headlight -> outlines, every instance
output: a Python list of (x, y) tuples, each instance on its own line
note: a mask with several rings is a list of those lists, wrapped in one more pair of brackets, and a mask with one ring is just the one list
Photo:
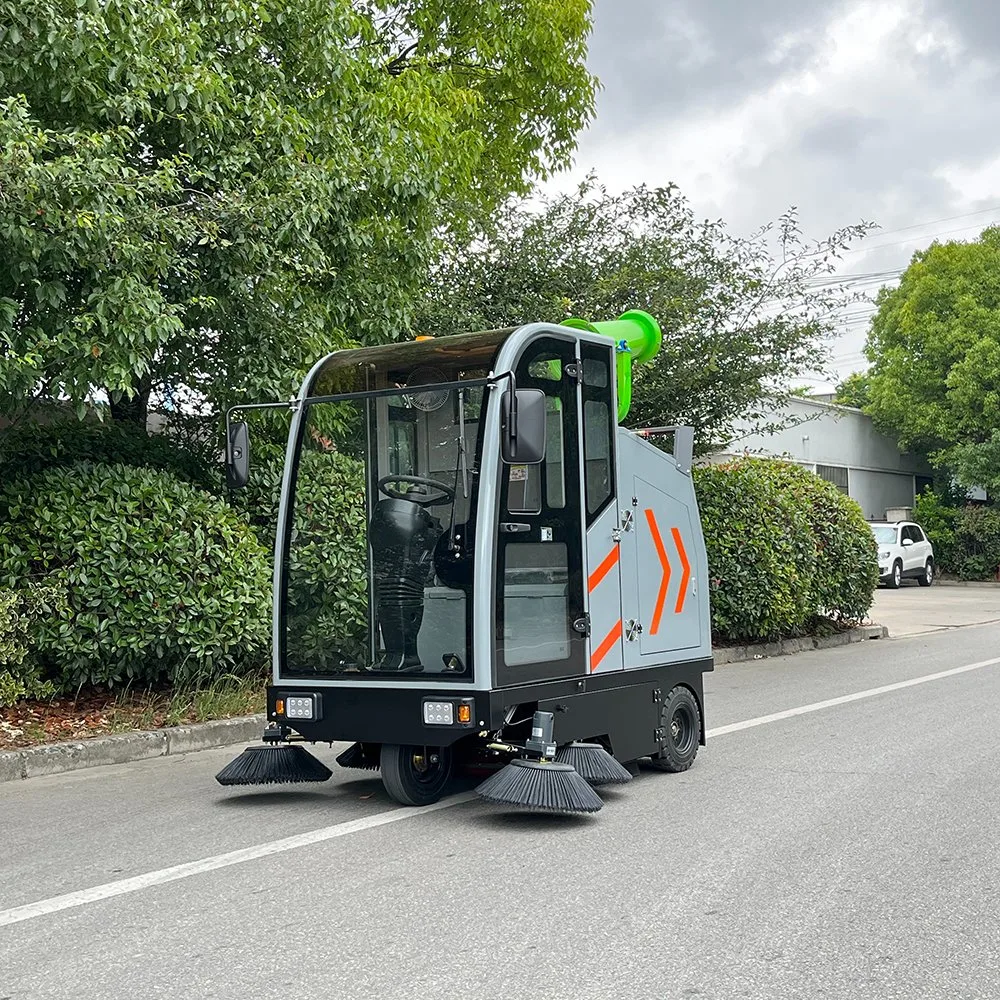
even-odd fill
[(301, 696), (289, 696), (285, 697), (285, 716), (289, 719), (312, 720), (315, 718), (315, 701), (313, 695)]
[(452, 725), (454, 721), (454, 707), (453, 703), (449, 701), (443, 702), (425, 701), (423, 704), (423, 716), (425, 724)]
[(440, 701), (428, 699), (422, 702), (422, 715), (424, 724), (431, 726), (471, 726), (474, 721), (473, 716), (474, 700), (470, 698), (463, 698), (454, 700)]
[(879, 558), (883, 560), (887, 560), (890, 556), (890, 552), (888, 550), (884, 550), (879, 552)]

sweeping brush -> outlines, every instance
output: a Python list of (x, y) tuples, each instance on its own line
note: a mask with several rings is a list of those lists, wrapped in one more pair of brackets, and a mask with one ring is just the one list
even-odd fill
[(561, 748), (556, 755), (556, 761), (572, 765), (579, 775), (592, 786), (611, 784), (623, 784), (632, 780), (633, 775), (598, 743), (573, 742)]
[(336, 758), (336, 763), (343, 767), (370, 770), (377, 770), (381, 767), (378, 755), (369, 755), (364, 744), (360, 743), (354, 743)]
[(223, 785), (258, 785), (324, 781), (332, 776), (332, 771), (300, 745), (249, 747), (216, 775), (216, 780)]
[(603, 802), (594, 790), (576, 771), (572, 765), (551, 761), (534, 761), (517, 758), (474, 789), (483, 798), (494, 803), (517, 806), (535, 810), (572, 813), (577, 812), (595, 812), (602, 808)]

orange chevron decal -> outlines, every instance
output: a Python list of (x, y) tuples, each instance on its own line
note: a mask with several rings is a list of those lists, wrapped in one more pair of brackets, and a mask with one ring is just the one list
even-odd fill
[(618, 562), (619, 558), (619, 546), (616, 544), (608, 555), (593, 572), (589, 578), (588, 583), (588, 592), (592, 593), (605, 577)]
[(591, 672), (595, 671), (603, 659), (607, 654), (622, 637), (622, 622), (620, 618), (612, 629), (592, 654), (591, 659)]
[(663, 572), (660, 588), (658, 593), (649, 633), (654, 636), (658, 631), (671, 575), (671, 567), (658, 528), (652, 509), (646, 509), (645, 514)]
[(681, 534), (678, 528), (675, 527), (671, 529), (675, 545), (676, 545), (682, 566), (682, 575), (679, 591), (675, 608), (675, 613), (681, 613), (685, 602), (687, 587), (691, 573), (691, 568)]

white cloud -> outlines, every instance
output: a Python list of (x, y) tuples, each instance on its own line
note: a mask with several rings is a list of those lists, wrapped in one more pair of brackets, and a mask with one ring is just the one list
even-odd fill
[[(970, 235), (991, 220), (990, 214), (890, 234), (899, 229), (1000, 204), (1000, 134), (995, 133), (995, 103), (1000, 90), (996, 53), (986, 48), (987, 32), (977, 30), (976, 11), (960, 0), (843, 0), (827, 4), (793, 4), (787, 0), (674, 0), (670, 6), (597, 0), (592, 66), (605, 81), (595, 124), (582, 138), (575, 169), (549, 185), (565, 191), (593, 168), (612, 191), (640, 183), (677, 183), (700, 215), (724, 218), (736, 232), (749, 232), (796, 204), (807, 232), (817, 237), (864, 218), (878, 222), (888, 234), (868, 239), (874, 250), (849, 254), (844, 267), (858, 273), (904, 267), (913, 251), (929, 242), (934, 233), (970, 223)], [(845, 372), (860, 366), (864, 328), (855, 311), (837, 348)], [(633, 52), (640, 38), (642, 60)]]

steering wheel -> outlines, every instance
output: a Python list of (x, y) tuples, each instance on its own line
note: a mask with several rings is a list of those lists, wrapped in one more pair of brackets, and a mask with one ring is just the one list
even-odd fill
[[(430, 506), (443, 502), (449, 502), (454, 499), (455, 491), (442, 482), (430, 478), (424, 477), (401, 475), (390, 475), (378, 480), (379, 490), (391, 498), (411, 501), (422, 507)], [(389, 484), (407, 483), (424, 488), (405, 492), (389, 487)], [(428, 493), (427, 487), (431, 488), (432, 492)]]

